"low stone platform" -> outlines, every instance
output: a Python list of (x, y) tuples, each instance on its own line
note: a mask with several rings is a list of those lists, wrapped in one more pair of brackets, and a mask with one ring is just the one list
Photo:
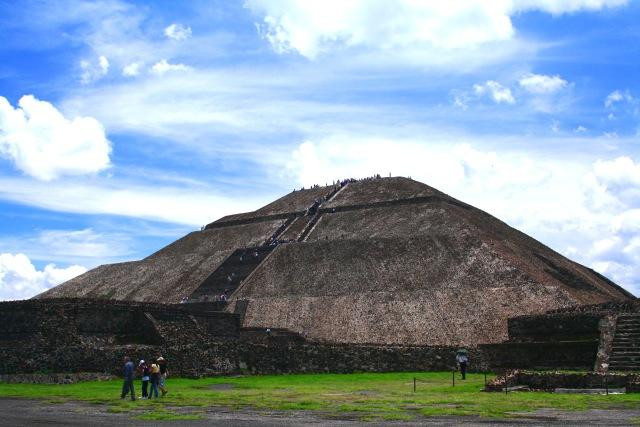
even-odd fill
[(586, 393), (590, 390), (602, 390), (603, 394), (623, 390), (627, 392), (640, 392), (640, 373), (618, 373), (604, 374), (592, 372), (566, 372), (513, 370), (505, 373), (495, 378), (487, 384), (484, 391), (499, 392), (512, 389), (525, 387), (529, 390), (566, 393), (570, 390), (578, 390)]

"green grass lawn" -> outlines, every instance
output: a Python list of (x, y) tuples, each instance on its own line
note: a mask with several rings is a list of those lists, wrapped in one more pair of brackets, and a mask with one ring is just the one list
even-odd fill
[[(209, 405), (234, 409), (281, 410), (287, 411), (296, 410), (318, 411), (327, 416), (355, 416), (364, 420), (409, 420), (421, 416), (444, 415), (476, 415), (488, 417), (508, 417), (514, 412), (531, 411), (541, 408), (554, 408), (568, 410), (581, 410), (599, 408), (637, 408), (640, 403), (640, 394), (608, 395), (572, 395), (537, 392), (483, 393), (484, 375), (470, 374), (465, 382), (456, 378), (456, 387), (451, 387), (451, 372), (432, 372), (426, 373), (330, 374), (282, 375), (205, 378), (197, 380), (170, 378), (167, 383), (169, 393), (166, 397), (155, 400), (121, 401), (119, 397), (121, 381), (88, 382), (68, 385), (0, 384), (0, 397), (18, 397), (43, 399), (52, 403), (74, 400), (104, 405), (112, 412), (128, 412), (141, 419), (198, 419)], [(413, 377), (417, 378), (417, 391), (413, 392)], [(140, 395), (140, 381), (135, 381), (136, 392)]]

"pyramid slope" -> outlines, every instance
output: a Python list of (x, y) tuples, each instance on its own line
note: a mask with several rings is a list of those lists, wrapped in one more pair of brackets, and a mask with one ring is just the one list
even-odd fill
[(255, 211), (245, 213), (229, 215), (219, 219), (211, 224), (217, 224), (230, 221), (243, 220), (281, 214), (304, 212), (308, 207), (312, 205), (315, 200), (326, 195), (332, 190), (333, 186), (325, 186), (302, 190), (296, 190)]
[[(629, 294), (591, 271), (570, 261), (492, 217), (471, 221), (465, 208), (443, 202), (425, 205), (420, 204), (358, 210), (325, 215), (303, 245), (285, 245), (278, 248), (233, 297), (250, 301), (245, 322), (246, 326), (273, 325), (307, 333), (317, 339), (347, 342), (405, 343), (437, 345), (456, 343), (468, 345), (506, 340), (506, 319), (517, 315), (538, 313), (571, 305), (627, 299)], [(520, 237), (520, 241), (509, 241), (510, 234)], [(478, 210), (477, 215), (487, 215)]]
[(140, 261), (113, 264), (100, 266), (43, 293), (37, 297), (41, 298), (80, 297), (174, 303), (189, 295), (237, 248), (257, 246), (261, 244), (282, 224), (284, 220), (276, 220), (193, 232), (144, 259)]
[[(126, 300), (176, 302), (200, 288), (219, 266), (226, 273), (230, 260), (236, 263), (235, 255), (224, 261), (236, 249), (261, 245), (274, 234), (297, 241), (279, 245), (245, 275), (231, 299), (230, 311), (240, 298), (249, 302), (244, 326), (285, 327), (321, 339), (345, 342), (408, 343), (423, 344), (473, 344), (499, 341), (506, 337), (506, 319), (512, 316), (542, 312), (571, 305), (631, 300), (633, 296), (599, 274), (570, 260), (490, 215), (426, 185), (406, 178), (385, 178), (350, 183), (338, 190), (332, 186), (295, 191), (253, 212), (229, 216), (210, 223), (206, 230), (192, 233), (140, 261), (101, 266), (46, 292), (38, 297), (100, 297)], [(330, 196), (313, 216), (304, 212), (319, 198)]]

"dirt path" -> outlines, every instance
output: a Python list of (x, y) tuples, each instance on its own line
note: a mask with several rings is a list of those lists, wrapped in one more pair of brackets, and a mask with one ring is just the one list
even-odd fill
[[(352, 426), (365, 424), (371, 426), (395, 425), (400, 426), (447, 426), (464, 424), (466, 426), (522, 426), (545, 425), (569, 427), (591, 425), (627, 426), (640, 419), (640, 410), (594, 410), (575, 412), (543, 410), (532, 413), (522, 414), (520, 418), (500, 420), (492, 420), (473, 417), (438, 417), (422, 418), (413, 422), (405, 422), (363, 423), (356, 420), (323, 418), (317, 414), (306, 412), (285, 412), (229, 411), (219, 408), (209, 408), (204, 414), (204, 419), (192, 421), (144, 421), (132, 419), (132, 413), (109, 413), (105, 405), (94, 405), (78, 402), (72, 402), (53, 404), (35, 400), (17, 399), (0, 399), (0, 426), (84, 426), (88, 425), (99, 426), (155, 426), (159, 425), (216, 426), (256, 426), (265, 427), (310, 425), (311, 426)], [(189, 409), (181, 408), (181, 412), (188, 413)]]

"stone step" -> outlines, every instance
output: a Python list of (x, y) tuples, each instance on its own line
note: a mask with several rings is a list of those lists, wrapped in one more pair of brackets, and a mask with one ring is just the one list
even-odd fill
[(640, 369), (640, 361), (636, 360), (610, 360), (610, 366), (636, 366)]
[(609, 370), (617, 370), (640, 371), (640, 364), (636, 365), (613, 365), (613, 364), (609, 366)]
[(609, 360), (612, 361), (623, 361), (621, 360), (629, 361), (640, 362), (640, 355), (630, 355), (618, 354), (614, 354), (612, 355), (611, 355)]

